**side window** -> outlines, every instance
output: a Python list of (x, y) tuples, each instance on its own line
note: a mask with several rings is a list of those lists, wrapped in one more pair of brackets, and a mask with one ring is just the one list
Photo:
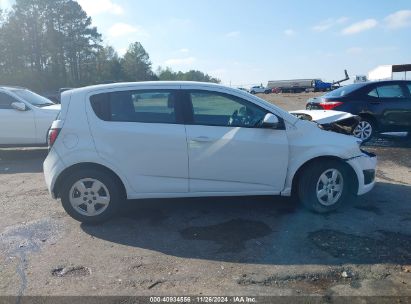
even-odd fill
[(411, 84), (407, 84), (407, 87), (409, 91), (409, 92), (411, 96)]
[(400, 85), (384, 85), (382, 86), (378, 86), (376, 89), (377, 93), (379, 98), (403, 98), (405, 97), (402, 89)]
[(249, 102), (237, 97), (213, 92), (203, 92), (199, 91), (191, 93), (191, 99), (193, 110), (193, 123), (201, 125), (223, 126), (242, 127), (257, 127), (262, 121), (267, 111), (250, 102)]
[(379, 97), (378, 94), (377, 89), (373, 89), (372, 91), (368, 93), (368, 96), (374, 97), (378, 98)]
[(0, 92), (0, 109), (12, 109), (11, 104), (12, 103), (17, 101), (12, 97), (9, 95), (5, 93)]
[(90, 98), (92, 107), (94, 111), (99, 118), (107, 121), (128, 122), (161, 123), (176, 123), (175, 107), (176, 101), (175, 93), (168, 91), (119, 91), (117, 92), (107, 93), (94, 95)]

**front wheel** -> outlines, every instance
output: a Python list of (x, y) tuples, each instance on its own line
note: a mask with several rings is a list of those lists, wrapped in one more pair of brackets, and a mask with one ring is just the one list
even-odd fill
[(360, 139), (364, 142), (368, 141), (374, 137), (376, 130), (375, 124), (370, 119), (364, 118), (363, 118), (354, 130), (353, 133), (354, 136)]
[(325, 160), (327, 161), (315, 162), (307, 166), (302, 173), (299, 179), (298, 190), (298, 194), (301, 202), (309, 209), (321, 213), (326, 213), (337, 209), (351, 194), (349, 173), (343, 165), (337, 161), (329, 160)]
[(62, 204), (67, 213), (72, 217), (80, 222), (93, 224), (103, 222), (111, 218), (116, 214), (121, 198), (119, 187), (113, 178), (108, 174), (104, 172), (95, 170), (81, 170), (69, 176), (64, 182), (62, 186), (61, 197)]

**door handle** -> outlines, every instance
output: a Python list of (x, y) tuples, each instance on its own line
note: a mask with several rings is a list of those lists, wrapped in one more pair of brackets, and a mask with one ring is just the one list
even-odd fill
[(212, 140), (212, 139), (206, 136), (201, 136), (193, 138), (192, 137), (191, 141), (198, 142), (211, 142)]

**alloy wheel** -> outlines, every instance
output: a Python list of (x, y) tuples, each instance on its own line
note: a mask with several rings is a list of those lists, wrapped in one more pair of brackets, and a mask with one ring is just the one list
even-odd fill
[(320, 203), (325, 206), (329, 206), (333, 205), (338, 202), (343, 192), (344, 181), (341, 172), (336, 169), (328, 169), (320, 175), (319, 179), (317, 183), (316, 190), (317, 198)]
[(106, 210), (109, 205), (110, 201), (110, 196), (109, 192), (107, 188), (103, 183), (96, 179), (92, 178), (84, 178), (77, 181), (71, 188), (69, 194), (69, 198), (71, 206), (79, 213), (86, 216), (96, 216), (102, 213)]
[(373, 130), (373, 128), (371, 124), (367, 121), (361, 121), (354, 130), (353, 133), (353, 135), (360, 139), (364, 141), (370, 138), (372, 134)]

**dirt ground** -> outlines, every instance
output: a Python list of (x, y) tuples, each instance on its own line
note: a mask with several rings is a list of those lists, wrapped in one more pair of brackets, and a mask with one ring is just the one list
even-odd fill
[[(373, 191), (344, 206), (336, 212), (326, 215), (320, 215), (309, 212), (286, 198), (261, 197), (181, 199), (131, 201), (127, 203), (121, 216), (103, 225), (91, 226), (80, 224), (66, 214), (58, 201), (50, 198), (43, 179), (42, 163), (47, 153), (47, 149), (0, 149), (0, 295), (255, 295), (316, 295), (328, 298), (339, 295), (390, 296), (411, 295), (411, 144), (403, 139), (381, 138), (367, 145), (366, 149), (377, 154), (379, 159), (376, 187)], [(306, 99), (314, 94), (261, 95), (288, 110), (304, 109)]]

